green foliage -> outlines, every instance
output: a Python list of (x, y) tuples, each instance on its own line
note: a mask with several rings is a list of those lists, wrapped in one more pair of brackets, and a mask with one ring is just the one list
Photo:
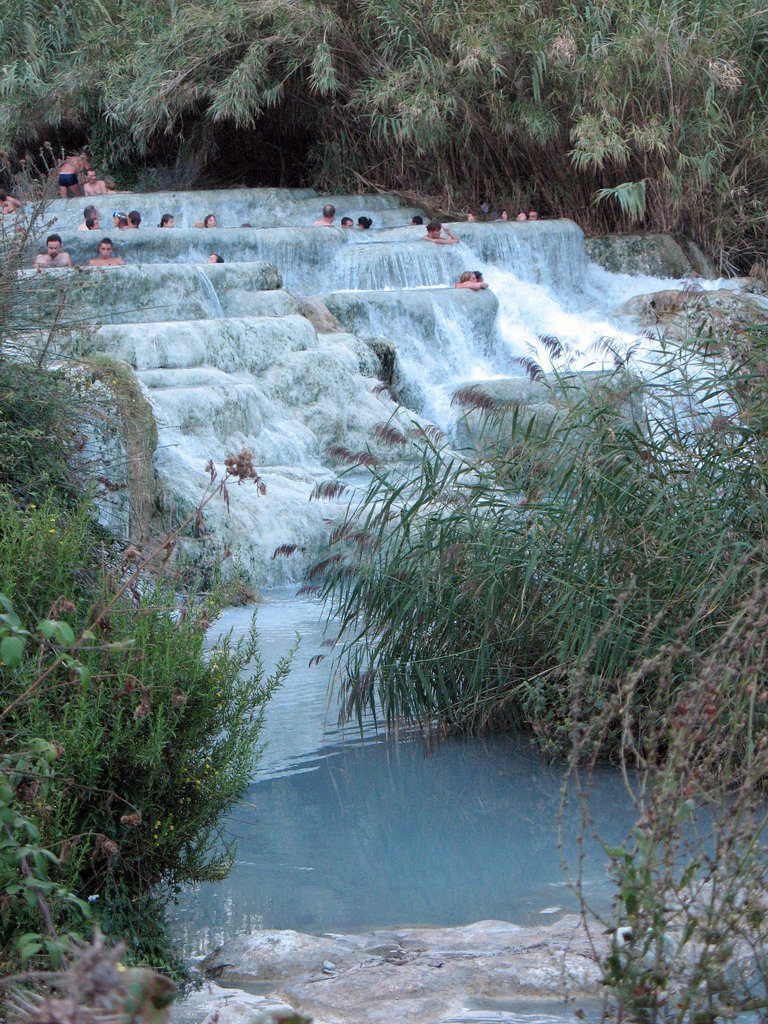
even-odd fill
[[(765, 250), (765, 183), (768, 178), (768, 20), (759, 0), (624, 0), (620, 3), (552, 4), (545, 0), (487, 0), (479, 7), (464, 0), (370, 0), (284, 3), (280, 0), (162, 0), (99, 0), (97, 17), (82, 20), (75, 0), (61, 0), (52, 16), (38, 0), (16, 0), (7, 19), (0, 84), (0, 148), (9, 153), (59, 133), (92, 141), (100, 166), (115, 169), (143, 157), (168, 162), (193, 155), (198, 167), (228, 142), (234, 128), (244, 134), (250, 163), (261, 146), (284, 148), (298, 138), (311, 145), (312, 167), (302, 168), (304, 180), (333, 188), (368, 183), (432, 196), (436, 203), (536, 204), (552, 214), (573, 216), (591, 230), (629, 226), (634, 217), (646, 226), (692, 234), (716, 253), (745, 266)], [(593, 204), (597, 191), (618, 189), (617, 204)], [(645, 209), (629, 198), (646, 182)], [(228, 170), (233, 177), (247, 172), (245, 163)]]
[[(547, 748), (560, 752), (569, 749), (576, 693), (586, 719), (599, 714), (612, 687), (674, 641), (676, 681), (683, 687), (696, 656), (715, 642), (752, 588), (750, 570), (764, 562), (768, 522), (766, 495), (768, 401), (762, 378), (767, 342), (756, 338), (736, 366), (713, 350), (659, 352), (656, 369), (642, 380), (621, 369), (585, 384), (567, 376), (541, 385), (543, 407), (554, 405), (558, 413), (530, 413), (523, 404), (490, 408), (469, 389), (467, 417), (481, 420), (479, 448), (460, 457), (447, 446), (422, 441), (420, 461), (403, 471), (376, 470), (365, 496), (333, 538), (338, 560), (327, 563), (324, 594), (341, 619), (342, 686), (348, 714), (374, 707), (388, 722), (434, 722), (455, 730), (528, 725)], [(636, 706), (661, 714), (653, 671), (635, 690)], [(602, 736), (603, 753), (614, 751), (619, 731)], [(637, 729), (649, 723), (638, 713)]]
[(71, 502), (73, 491), (67, 461), (75, 455), (79, 441), (71, 416), (73, 394), (77, 389), (62, 371), (50, 372), (0, 356), (0, 485), (11, 489), (17, 496), (39, 501), (54, 490)]
[[(221, 832), (220, 818), (248, 786), (255, 761), (264, 706), (285, 667), (281, 664), (275, 678), (266, 679), (258, 666), (256, 632), (234, 645), (226, 636), (207, 653), (205, 628), (220, 606), (215, 596), (179, 611), (176, 595), (162, 584), (122, 592), (123, 578), (133, 572), (132, 566), (111, 566), (94, 578), (93, 536), (87, 525), (87, 508), (63, 513), (54, 501), (18, 508), (9, 492), (0, 490), (0, 593), (9, 594), (29, 625), (22, 652), (14, 649), (0, 670), (1, 723), (9, 749), (24, 751), (40, 743), (58, 753), (46, 785), (30, 768), (22, 799), (16, 786), (11, 810), (30, 819), (43, 849), (53, 850), (55, 885), (82, 898), (97, 897), (93, 910), (108, 934), (130, 939), (134, 956), (167, 967), (171, 954), (164, 923), (164, 909), (181, 884), (223, 877), (231, 861), (232, 845)], [(6, 956), (18, 932), (39, 932), (35, 909), (22, 904), (20, 891), (3, 926), (2, 943)], [(12, 639), (23, 634), (21, 623), (7, 598), (0, 628)], [(60, 898), (50, 905), (55, 927), (70, 927), (74, 915)], [(242, 670), (256, 659), (257, 669), (246, 677)]]

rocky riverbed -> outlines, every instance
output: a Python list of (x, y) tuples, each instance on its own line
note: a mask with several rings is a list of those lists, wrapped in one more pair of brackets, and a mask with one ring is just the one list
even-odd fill
[(569, 914), (547, 927), (522, 927), (492, 919), (454, 928), (412, 928), (377, 930), (358, 934), (313, 936), (292, 931), (259, 930), (227, 942), (206, 959), (202, 966), (206, 979), (202, 989), (174, 1007), (174, 1024), (233, 1024), (263, 1018), (267, 1022), (294, 1013), (307, 1014), (317, 1024), (449, 1024), (456, 1022), (520, 1021), (520, 1016), (541, 1011), (535, 1019), (566, 1020), (573, 1018), (564, 1001), (594, 998), (599, 988), (599, 958), (607, 952), (608, 941), (597, 926), (590, 935), (579, 918)]

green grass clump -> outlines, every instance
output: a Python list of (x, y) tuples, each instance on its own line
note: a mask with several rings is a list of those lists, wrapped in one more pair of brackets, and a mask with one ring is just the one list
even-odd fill
[[(737, 365), (722, 356), (678, 349), (660, 354), (656, 369), (641, 380), (620, 369), (597, 387), (551, 386), (557, 416), (531, 416), (522, 405), (491, 409), (480, 399), (468, 415), (484, 417), (484, 444), (460, 457), (447, 446), (423, 442), (421, 463), (401, 471), (376, 470), (364, 498), (337, 532), (323, 588), (331, 609), (341, 617), (341, 682), (347, 715), (373, 708), (390, 725), (403, 721), (460, 730), (528, 728), (553, 752), (569, 750), (576, 703), (583, 722), (600, 715), (622, 681), (641, 671), (642, 683), (633, 689), (633, 719), (641, 732), (659, 713), (655, 655), (673, 650), (673, 685), (664, 690), (668, 702), (687, 684), (694, 663), (716, 643), (750, 598), (765, 557), (768, 534), (768, 405), (763, 372), (766, 341), (757, 337)], [(615, 730), (600, 736), (602, 752), (611, 753), (618, 738)]]

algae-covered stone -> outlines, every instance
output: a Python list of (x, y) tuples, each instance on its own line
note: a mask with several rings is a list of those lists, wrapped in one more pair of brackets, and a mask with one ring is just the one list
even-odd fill
[(715, 277), (713, 269), (700, 249), (690, 240), (678, 239), (667, 233), (629, 233), (625, 234), (608, 234), (585, 239), (584, 246), (587, 259), (614, 273), (679, 279), (693, 274), (706, 277)]
[[(99, 480), (104, 491), (97, 500), (97, 509), (106, 508), (102, 520), (107, 529), (140, 544), (147, 540), (153, 531), (152, 524), (156, 511), (158, 489), (154, 466), (154, 457), (157, 446), (157, 429), (150, 404), (142, 392), (133, 368), (126, 363), (103, 355), (96, 355), (81, 361), (82, 368), (109, 393), (113, 413), (100, 402), (91, 407), (91, 424), (95, 434), (101, 437), (115, 431), (119, 438), (119, 452), (123, 457), (106, 461), (106, 453), (102, 454)], [(127, 509), (121, 501), (115, 509), (115, 500), (122, 492), (128, 496)]]
[(683, 341), (699, 339), (720, 344), (749, 344), (755, 328), (768, 325), (768, 309), (759, 296), (729, 289), (708, 290), (688, 289), (682, 291), (668, 290), (636, 296), (627, 302), (617, 311), (619, 315), (630, 316), (647, 328), (652, 328), (659, 338)]

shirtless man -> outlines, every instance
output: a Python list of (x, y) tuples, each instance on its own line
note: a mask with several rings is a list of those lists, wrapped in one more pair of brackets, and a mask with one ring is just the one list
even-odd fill
[(22, 205), (21, 201), (12, 196), (5, 191), (0, 189), (0, 213), (5, 214), (11, 214), (16, 212)]
[(59, 234), (51, 234), (46, 240), (46, 252), (43, 254), (39, 254), (34, 258), (33, 265), (34, 269), (44, 269), (64, 267), (72, 267), (73, 263), (70, 255), (67, 251), (62, 251), (62, 242)]
[(83, 186), (83, 193), (87, 196), (107, 195), (107, 188), (105, 182), (97, 177), (95, 169), (88, 168), (85, 173), (85, 180)]
[(438, 244), (456, 244), (461, 240), (451, 232), (449, 228), (445, 227), (440, 222), (432, 220), (427, 225), (427, 235), (421, 236), (421, 240), (429, 241)]
[(454, 287), (461, 288), (477, 291), (489, 288), (488, 282), (483, 281), (482, 273), (478, 271), (465, 271), (460, 276)]
[(99, 256), (89, 260), (87, 265), (97, 267), (107, 267), (124, 266), (125, 262), (123, 258), (118, 257), (113, 254), (113, 244), (110, 238), (103, 238), (99, 244), (98, 250)]
[(80, 231), (84, 231), (89, 230), (87, 222), (90, 219), (100, 220), (100, 213), (98, 209), (95, 205), (87, 205), (83, 212), (83, 221), (78, 225), (77, 230)]
[(322, 218), (314, 222), (313, 226), (333, 226), (336, 210), (332, 204), (327, 204), (323, 207), (322, 214)]
[(352, 218), (346, 216), (341, 218), (340, 226), (344, 229), (354, 229), (354, 223)]
[(77, 196), (84, 194), (79, 181), (80, 173), (87, 167), (87, 158), (84, 153), (72, 155), (67, 156), (59, 168), (58, 175), (59, 192), (60, 198), (66, 198), (70, 195)]

